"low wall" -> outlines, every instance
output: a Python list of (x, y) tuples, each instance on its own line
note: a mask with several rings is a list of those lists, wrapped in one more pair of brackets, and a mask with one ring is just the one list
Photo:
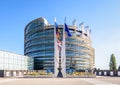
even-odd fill
[(24, 72), (27, 72), (27, 70), (0, 70), (0, 77), (12, 77), (23, 76)]
[(116, 76), (120, 77), (120, 70), (98, 70), (100, 71), (95, 71), (95, 74), (98, 76)]
[[(30, 72), (34, 72), (36, 70), (31, 71), (25, 70), (0, 70), (0, 77), (20, 77), (21, 75), (21, 77), (26, 73)], [(120, 77), (120, 70), (115, 70), (117, 71), (111, 70), (100, 70), (98, 71), (94, 71), (94, 75), (95, 74), (98, 76), (116, 76)]]
[[(27, 75), (23, 75), (26, 74), (34, 72), (38, 72), (40, 70), (0, 70), (0, 77), (23, 77), (25, 76), (29, 77)], [(43, 75), (42, 74), (42, 76), (43, 76)], [(32, 75), (32, 77), (33, 77), (33, 76)], [(35, 77), (35, 76), (34, 75), (34, 77)], [(49, 76), (48, 75), (48, 77), (49, 77)]]

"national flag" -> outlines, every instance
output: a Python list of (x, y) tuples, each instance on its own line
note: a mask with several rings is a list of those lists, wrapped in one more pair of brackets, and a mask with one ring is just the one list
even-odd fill
[(59, 53), (61, 51), (62, 43), (58, 38), (57, 42)]
[(91, 33), (91, 28), (89, 31), (90, 35)]
[(60, 38), (60, 29), (58, 27), (57, 23), (55, 22), (56, 35), (57, 40), (57, 44), (59, 52), (61, 51), (61, 46), (62, 44)]
[(85, 33), (88, 34), (89, 26), (85, 26), (84, 29), (85, 29)]
[(80, 25), (81, 28), (84, 24), (84, 22), (82, 22), (78, 25)]
[(59, 40), (60, 38), (60, 29), (58, 27), (57, 23), (55, 22), (56, 34), (56, 36)]

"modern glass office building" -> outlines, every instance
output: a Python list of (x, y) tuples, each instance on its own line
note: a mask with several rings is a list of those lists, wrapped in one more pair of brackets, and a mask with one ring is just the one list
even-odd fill
[(4, 51), (0, 51), (0, 70), (33, 70), (33, 59), (30, 57), (17, 54)]
[[(46, 19), (41, 17), (34, 20), (27, 24), (26, 28), (25, 26), (24, 37), (24, 54), (30, 57), (34, 58), (34, 70), (47, 70), (49, 69), (53, 71), (54, 69), (54, 34), (54, 25), (50, 25)], [(90, 37), (90, 31), (82, 26), (82, 30), (81, 30), (75, 25), (68, 25), (70, 32), (72, 35), (72, 37), (70, 37), (66, 38), (65, 47), (66, 45), (66, 70), (67, 70), (71, 69), (76, 70), (93, 69), (94, 65), (94, 49), (93, 49), (91, 44), (92, 44)], [(59, 28), (61, 32), (61, 36), (60, 34), (61, 38), (62, 36), (64, 25), (58, 25)]]

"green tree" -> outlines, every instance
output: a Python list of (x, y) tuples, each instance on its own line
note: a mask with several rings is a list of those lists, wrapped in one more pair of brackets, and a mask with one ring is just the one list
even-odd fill
[(115, 54), (112, 54), (110, 60), (109, 66), (110, 70), (116, 70), (116, 59), (114, 55)]
[(100, 69), (101, 68), (98, 68), (98, 72)]

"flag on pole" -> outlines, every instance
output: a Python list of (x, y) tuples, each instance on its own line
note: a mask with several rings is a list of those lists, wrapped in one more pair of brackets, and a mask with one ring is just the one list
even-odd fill
[(60, 38), (60, 28), (59, 30), (58, 26), (56, 22), (55, 23), (56, 35), (57, 38)]
[(61, 52), (62, 43), (58, 38), (57, 43), (57, 44), (59, 52)]
[(56, 78), (58, 74), (59, 62), (59, 54), (58, 41), (57, 42), (58, 39), (57, 34), (58, 26), (56, 22), (56, 17), (55, 19), (54, 22), (55, 20), (54, 31), (54, 75)]
[(82, 22), (78, 25), (81, 27), (85, 26), (84, 25), (84, 22)]
[(66, 23), (65, 24), (65, 31), (68, 37), (71, 37), (72, 36)]
[[(58, 49), (60, 53), (61, 47), (61, 45), (62, 43), (60, 39), (60, 29), (58, 27), (57, 23), (55, 22), (56, 35), (56, 36)], [(55, 21), (56, 21), (56, 20), (55, 19)]]
[(61, 55), (61, 65), (62, 69), (63, 77), (66, 77), (66, 52), (65, 43), (66, 39), (65, 39), (67, 34), (68, 37), (71, 37), (72, 36), (66, 23), (66, 19), (65, 17), (65, 21), (63, 29), (63, 38), (62, 42)]

